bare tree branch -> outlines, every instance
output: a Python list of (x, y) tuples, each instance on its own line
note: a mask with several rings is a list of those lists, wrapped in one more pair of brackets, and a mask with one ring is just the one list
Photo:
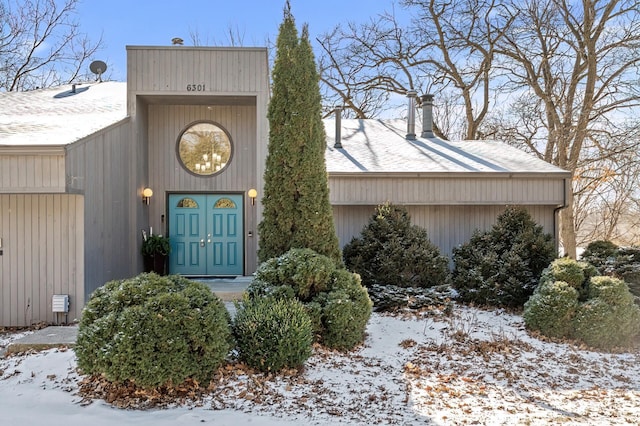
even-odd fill
[(78, 0), (67, 0), (63, 2), (54, 0), (7, 0), (0, 5), (0, 89), (8, 91), (25, 90), (70, 82), (80, 76), (86, 63), (102, 46), (102, 38), (93, 44), (85, 35), (80, 32), (79, 25), (74, 19)]

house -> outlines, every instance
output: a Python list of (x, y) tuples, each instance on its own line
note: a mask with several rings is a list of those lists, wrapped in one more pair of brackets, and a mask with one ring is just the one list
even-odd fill
[[(559, 234), (558, 211), (568, 205), (572, 194), (570, 173), (502, 142), (492, 141), (444, 141), (433, 134), (432, 108), (433, 95), (422, 95), (422, 127), (416, 134), (416, 121), (411, 112), (408, 120), (341, 120), (339, 109), (334, 119), (324, 119), (327, 138), (326, 160), (329, 178), (330, 198), (341, 247), (359, 234), (374, 212), (374, 207), (387, 201), (406, 206), (413, 223), (426, 229), (430, 239), (445, 255), (450, 256), (454, 248), (468, 241), (476, 230), (489, 230), (508, 205), (524, 206), (542, 228), (555, 237), (557, 247)], [(408, 111), (415, 111), (415, 92), (408, 92)]]
[[(18, 326), (78, 318), (89, 295), (106, 281), (132, 276), (144, 270), (140, 249), (145, 232), (170, 236), (169, 272), (192, 276), (233, 276), (253, 274), (257, 266), (257, 225), (261, 219), (263, 178), (268, 141), (269, 70), (267, 48), (171, 47), (127, 46), (127, 82), (95, 82), (24, 92), (0, 94), (0, 326)], [(476, 228), (485, 230), (507, 204), (524, 204), (545, 229), (557, 236), (556, 211), (566, 205), (570, 174), (500, 143), (468, 142), (446, 142), (433, 137), (426, 128), (419, 137), (412, 132), (413, 118), (408, 123), (371, 120), (339, 120), (325, 120), (328, 137), (326, 159), (337, 231), (343, 245), (360, 232), (377, 205), (386, 201), (407, 205), (415, 223), (427, 228), (433, 241), (447, 254), (456, 245), (467, 240)]]

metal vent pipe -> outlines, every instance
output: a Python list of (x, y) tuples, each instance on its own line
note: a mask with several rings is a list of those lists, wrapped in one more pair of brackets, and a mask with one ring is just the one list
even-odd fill
[(421, 137), (426, 138), (431, 138), (435, 137), (433, 130), (433, 100), (434, 96), (430, 94), (426, 94), (421, 97), (422, 101), (423, 118), (423, 122), (422, 131)]
[(411, 140), (416, 140), (415, 127), (415, 99), (418, 92), (411, 90), (407, 91), (408, 103), (408, 111), (407, 130), (406, 139)]
[(335, 135), (334, 148), (343, 148), (342, 144), (341, 143), (341, 113), (342, 107), (339, 106), (334, 109), (335, 117)]

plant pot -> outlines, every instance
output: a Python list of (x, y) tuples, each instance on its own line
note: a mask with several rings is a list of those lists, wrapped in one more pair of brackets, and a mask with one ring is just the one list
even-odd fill
[(152, 256), (143, 256), (143, 262), (144, 272), (148, 273), (150, 272), (154, 272), (154, 257)]
[(162, 276), (167, 275), (167, 269), (166, 267), (168, 255), (157, 254), (153, 256), (153, 271), (157, 274)]

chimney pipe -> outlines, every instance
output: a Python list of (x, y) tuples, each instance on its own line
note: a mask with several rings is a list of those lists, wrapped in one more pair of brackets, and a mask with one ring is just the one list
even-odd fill
[(416, 140), (415, 127), (415, 99), (418, 92), (411, 90), (407, 91), (408, 103), (408, 115), (407, 130), (406, 139), (411, 140)]
[(335, 135), (334, 148), (338, 149), (343, 147), (341, 143), (341, 113), (342, 107), (339, 106), (334, 109), (335, 117)]
[(433, 95), (429, 94), (426, 94), (421, 97), (422, 101), (423, 119), (423, 128), (421, 136), (423, 138), (431, 138), (435, 137), (433, 130), (433, 113), (432, 109), (433, 105)]

